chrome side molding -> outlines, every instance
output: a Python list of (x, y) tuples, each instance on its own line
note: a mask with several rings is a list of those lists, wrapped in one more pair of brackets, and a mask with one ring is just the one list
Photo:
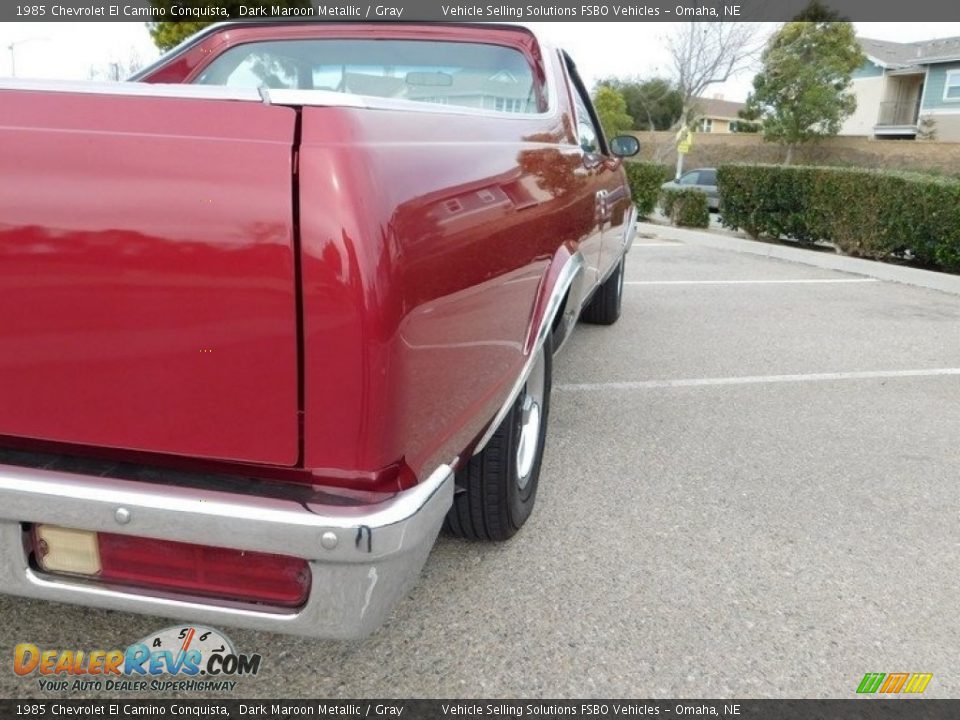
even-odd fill
[(5, 90), (74, 93), (119, 96), (222, 100), (233, 101), (262, 102), (261, 94), (255, 88), (234, 88), (222, 86), (175, 84), (159, 84), (128, 82), (113, 82), (1, 78), (0, 83), (0, 91)]

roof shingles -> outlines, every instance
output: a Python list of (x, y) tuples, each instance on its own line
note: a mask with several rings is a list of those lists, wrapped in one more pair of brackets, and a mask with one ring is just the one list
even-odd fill
[(744, 109), (745, 103), (725, 100), (718, 98), (699, 98), (697, 102), (700, 117), (718, 118), (721, 119), (738, 119), (740, 110)]
[(901, 68), (937, 62), (944, 62), (960, 59), (960, 37), (954, 37), (907, 43), (901, 43), (860, 37), (858, 39), (865, 54), (871, 58), (877, 60), (886, 67)]

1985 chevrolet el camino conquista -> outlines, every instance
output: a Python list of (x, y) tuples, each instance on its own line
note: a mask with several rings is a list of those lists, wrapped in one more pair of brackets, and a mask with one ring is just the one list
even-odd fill
[(525, 524), (535, 501), (549, 413), (552, 358), (579, 318), (610, 325), (620, 314), (624, 261), (636, 220), (620, 158), (638, 151), (635, 137), (605, 139), (572, 60), (519, 26), (458, 24), (346, 24), (233, 22), (209, 27), (124, 84), (6, 80), (0, 84), (0, 386), (0, 590), (29, 597), (334, 639), (360, 637), (374, 630), (417, 577), (440, 529), (473, 539), (504, 540)]

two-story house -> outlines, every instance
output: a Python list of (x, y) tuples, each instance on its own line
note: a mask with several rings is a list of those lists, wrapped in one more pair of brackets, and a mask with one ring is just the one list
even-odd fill
[(857, 98), (857, 110), (843, 125), (840, 134), (866, 136), (881, 139), (915, 139), (928, 124), (938, 140), (960, 142), (960, 37), (907, 43), (858, 38), (867, 60), (854, 74), (852, 85)]

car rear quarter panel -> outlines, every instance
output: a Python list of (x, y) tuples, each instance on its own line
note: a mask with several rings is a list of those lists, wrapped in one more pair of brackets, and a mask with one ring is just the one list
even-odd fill
[(476, 438), (504, 400), (529, 351), (528, 336), (540, 298), (551, 291), (551, 264), (565, 261), (583, 238), (595, 233), (595, 201), (579, 148), (573, 142), (568, 105), (562, 97), (556, 110), (542, 116), (464, 115), (442, 112), (405, 112), (308, 107), (303, 110), (300, 158), (301, 247), (304, 297), (305, 461), (310, 468), (363, 468), (372, 471), (400, 461), (420, 478), (441, 462), (450, 462)]
[[(544, 50), (526, 30), (464, 24), (251, 23), (221, 27), (139, 76), (146, 82), (192, 82), (219, 53), (248, 42), (323, 37), (406, 38), (507, 44), (524, 52), (550, 87), (551, 107), (542, 116), (463, 115), (432, 105), (426, 113), (310, 106), (302, 108), (298, 164), (303, 318), (303, 464), (318, 478), (410, 482), (468, 450), (505, 400), (530, 349), (531, 329), (539, 322), (560, 267), (578, 250), (589, 262), (578, 290), (585, 293), (622, 252), (622, 243), (606, 236), (622, 232), (630, 198), (619, 162), (587, 163), (576, 142), (569, 83), (559, 52)], [(612, 191), (605, 218), (595, 199), (599, 190)]]

